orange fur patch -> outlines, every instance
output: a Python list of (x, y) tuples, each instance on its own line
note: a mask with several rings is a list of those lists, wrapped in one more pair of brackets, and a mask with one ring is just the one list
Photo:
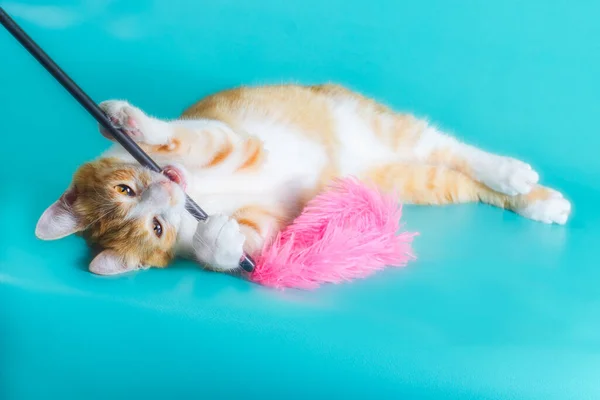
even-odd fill
[(553, 192), (550, 189), (540, 185), (537, 185), (537, 186), (533, 188), (531, 192), (526, 195), (525, 196), (527, 202), (532, 203), (539, 201), (543, 201), (549, 199), (552, 195)]
[(169, 144), (160, 145), (155, 147), (154, 151), (158, 153), (173, 153), (178, 151), (181, 145), (181, 141), (177, 138), (172, 138)]
[(240, 218), (237, 220), (240, 225), (244, 225), (251, 228), (252, 229), (259, 233), (261, 232), (261, 230), (260, 225), (256, 222), (250, 219), (246, 218)]
[(255, 138), (248, 138), (244, 144), (244, 152), (246, 155), (245, 159), (238, 169), (238, 171), (251, 169), (255, 168), (261, 164), (264, 159), (264, 152), (263, 148), (262, 143), (259, 139)]
[(507, 208), (514, 210), (520, 209), (528, 206), (536, 202), (540, 201), (544, 201), (548, 199), (552, 196), (552, 191), (548, 188), (540, 185), (536, 185), (528, 194), (524, 195), (511, 196), (507, 196)]
[(469, 163), (464, 159), (456, 156), (448, 149), (437, 149), (431, 153), (428, 159), (430, 163), (438, 165), (445, 165), (452, 168), (457, 170), (469, 176), (473, 176), (471, 167)]
[(217, 150), (211, 160), (209, 160), (207, 164), (204, 165), (205, 168), (213, 167), (223, 162), (230, 156), (234, 149), (233, 145), (230, 140), (226, 140), (220, 149)]
[(483, 202), (501, 207), (507, 207), (508, 197), (492, 190), (462, 173), (445, 167), (421, 164), (390, 164), (371, 169), (365, 174), (365, 178), (376, 184), (385, 191), (396, 194), (404, 201), (419, 204), (437, 205), (483, 201)]

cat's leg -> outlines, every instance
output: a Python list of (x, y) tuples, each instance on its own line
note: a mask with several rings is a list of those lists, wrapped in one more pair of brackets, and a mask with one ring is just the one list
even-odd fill
[(310, 87), (315, 91), (328, 94), (337, 101), (344, 98), (352, 100), (348, 103), (351, 107), (358, 104), (359, 114), (375, 136), (395, 151), (403, 160), (415, 158), (421, 162), (445, 166), (459, 171), (483, 183), (494, 190), (510, 195), (525, 194), (531, 191), (539, 181), (539, 176), (528, 164), (510, 157), (506, 157), (489, 153), (463, 143), (437, 129), (426, 121), (409, 114), (397, 113), (387, 107), (350, 90), (337, 85), (326, 84)]
[(428, 205), (438, 205), (460, 203), (481, 202), (513, 211), (529, 219), (546, 223), (565, 224), (571, 211), (571, 204), (557, 191), (536, 184), (528, 193), (513, 196), (498, 192), (461, 172), (442, 166), (419, 164), (390, 164), (373, 168), (365, 173), (364, 177), (374, 182), (384, 190), (395, 193), (403, 202)]
[[(166, 121), (148, 116), (141, 110), (124, 101), (111, 101), (104, 102), (99, 105), (107, 114), (114, 125), (122, 129), (139, 144), (141, 148), (158, 162), (176, 162), (186, 165), (190, 168), (214, 169), (218, 168), (224, 170), (251, 170), (257, 168), (264, 162), (266, 154), (262, 141), (255, 137), (239, 133), (220, 121), (196, 119), (182, 119)], [(121, 153), (119, 147), (111, 149), (110, 156), (117, 156)], [(111, 138), (109, 133), (100, 128), (104, 136)]]
[[(125, 101), (117, 100), (102, 101), (99, 106), (107, 115), (115, 127), (123, 129), (135, 142), (151, 145), (168, 145), (174, 133), (173, 125), (168, 122), (148, 116), (141, 110)], [(112, 136), (101, 127), (100, 128), (101, 133), (108, 138), (112, 140)]]
[(529, 164), (513, 158), (489, 153), (478, 148), (461, 142), (455, 138), (442, 132), (431, 126), (426, 126), (417, 136), (413, 146), (414, 153), (418, 159), (424, 162), (439, 165), (443, 165), (461, 172), (482, 183), (496, 191), (509, 195), (527, 194), (535, 188), (539, 179), (539, 175)]

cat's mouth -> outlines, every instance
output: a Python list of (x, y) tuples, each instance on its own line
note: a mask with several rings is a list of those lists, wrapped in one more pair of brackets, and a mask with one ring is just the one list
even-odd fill
[(184, 174), (181, 170), (176, 167), (172, 166), (167, 166), (163, 168), (162, 172), (168, 179), (177, 184), (185, 191), (187, 184), (185, 179)]

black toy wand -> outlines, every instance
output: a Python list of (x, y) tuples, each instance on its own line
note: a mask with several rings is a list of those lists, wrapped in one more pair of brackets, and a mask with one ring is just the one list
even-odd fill
[[(160, 173), (162, 170), (128, 135), (121, 130), (114, 127), (105, 114), (89, 96), (43, 51), (25, 32), (6, 12), (1, 6), (0, 8), (0, 21), (5, 28), (28, 50), (30, 54), (52, 74), (55, 78), (114, 138), (123, 148), (127, 151), (143, 166)], [(204, 220), (209, 216), (186, 194), (186, 210), (194, 217), (198, 220)], [(255, 264), (251, 257), (245, 254), (240, 262), (240, 267), (248, 272), (252, 272), (255, 268)]]

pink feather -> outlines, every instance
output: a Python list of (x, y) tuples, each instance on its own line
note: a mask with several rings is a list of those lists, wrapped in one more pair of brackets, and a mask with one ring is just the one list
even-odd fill
[(412, 240), (416, 233), (398, 232), (402, 209), (395, 197), (383, 194), (378, 190), (354, 178), (345, 178), (334, 181), (327, 190), (310, 201), (302, 213), (288, 227), (283, 230), (255, 257), (257, 266), (250, 276), (250, 280), (263, 285), (278, 288), (314, 289), (325, 283), (338, 283), (366, 277), (387, 266), (404, 266), (410, 260), (415, 258), (411, 249)]

